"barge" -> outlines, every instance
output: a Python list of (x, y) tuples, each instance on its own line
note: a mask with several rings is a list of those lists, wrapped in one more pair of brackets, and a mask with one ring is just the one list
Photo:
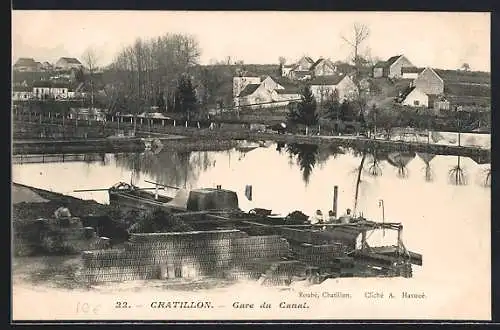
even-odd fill
[[(155, 188), (140, 188), (131, 184), (120, 182), (109, 189), (110, 204), (118, 207), (144, 210), (163, 209), (169, 216), (188, 224), (195, 230), (192, 235), (230, 231), (235, 231), (258, 241), (266, 241), (273, 237), (278, 237), (286, 242), (286, 248), (278, 241), (264, 248), (254, 247), (244, 249), (258, 255), (279, 251), (271, 260), (260, 259), (237, 266), (239, 273), (252, 274), (253, 278), (262, 284), (285, 285), (298, 280), (307, 280), (313, 283), (320, 283), (328, 278), (345, 277), (413, 277), (412, 265), (422, 266), (422, 255), (407, 249), (402, 239), (403, 225), (398, 222), (373, 222), (361, 216), (353, 217), (348, 220), (334, 219), (328, 222), (312, 224), (307, 216), (297, 218), (297, 210), (286, 216), (273, 216), (270, 210), (256, 209), (245, 212), (238, 207), (238, 197), (235, 192), (218, 187), (187, 190), (174, 187), (178, 192), (173, 196), (159, 195), (158, 191), (162, 185), (155, 183)], [(370, 246), (368, 239), (373, 231), (397, 231), (397, 239), (390, 244), (379, 246)], [(206, 253), (202, 250), (185, 252), (179, 251), (183, 255), (177, 263), (181, 263), (186, 258), (196, 258)], [(177, 233), (185, 238), (186, 242), (191, 242), (190, 233)], [(225, 253), (232, 254), (231, 250), (226, 248)], [(144, 191), (148, 189), (155, 189), (156, 192)], [(178, 269), (174, 274), (182, 274)], [(152, 246), (160, 244), (151, 242)], [(234, 260), (242, 260), (239, 256)], [(162, 233), (164, 235), (176, 233)]]

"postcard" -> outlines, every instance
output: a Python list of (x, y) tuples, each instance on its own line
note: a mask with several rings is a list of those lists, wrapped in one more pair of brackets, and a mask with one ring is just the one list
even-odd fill
[(491, 244), (490, 240), (491, 124), (490, 14), (478, 12), (413, 12), (63, 11), (12, 11), (12, 321), (99, 320), (175, 321), (248, 320), (491, 320)]

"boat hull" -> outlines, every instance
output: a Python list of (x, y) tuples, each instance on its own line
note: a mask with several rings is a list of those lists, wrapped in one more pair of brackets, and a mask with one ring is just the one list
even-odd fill
[(165, 205), (168, 202), (173, 199), (170, 197), (161, 196), (158, 200), (155, 199), (155, 195), (152, 193), (141, 191), (140, 195), (139, 193), (132, 191), (115, 191), (109, 190), (109, 197), (110, 205), (116, 207), (124, 209), (149, 210), (159, 208), (171, 209)]

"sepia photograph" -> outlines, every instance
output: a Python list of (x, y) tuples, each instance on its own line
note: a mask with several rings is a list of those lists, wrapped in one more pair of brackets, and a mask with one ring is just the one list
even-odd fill
[(12, 321), (119, 320), (157, 321), (230, 320), (491, 320), (491, 127), (490, 12), (183, 11), (12, 10), (11, 116), (12, 120), (11, 243)]

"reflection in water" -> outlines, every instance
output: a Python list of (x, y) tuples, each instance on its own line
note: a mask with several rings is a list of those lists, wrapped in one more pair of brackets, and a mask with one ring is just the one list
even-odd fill
[(299, 165), (301, 171), (303, 176), (303, 179), (306, 185), (309, 183), (310, 176), (315, 165), (316, 165), (319, 148), (317, 145), (301, 144), (289, 144), (286, 148), (291, 157), (296, 157), (297, 165)]
[(466, 185), (467, 183), (465, 170), (461, 165), (461, 157), (457, 155), (457, 165), (450, 169), (449, 174), (450, 180), (452, 184), (457, 185)]
[(407, 167), (410, 161), (414, 159), (417, 153), (413, 152), (393, 152), (388, 154), (387, 159), (388, 163), (397, 168), (398, 172), (397, 170), (398, 177), (403, 178), (407, 178), (409, 174), (408, 171)]
[(435, 154), (425, 153), (418, 153), (418, 156), (424, 161), (425, 165), (424, 171), (425, 175), (424, 174), (425, 181), (430, 182), (432, 182), (434, 178), (434, 174), (433, 172), (430, 164), (432, 160), (436, 156)]
[(202, 172), (215, 165), (215, 160), (211, 159), (208, 151), (200, 152), (182, 152), (164, 151), (157, 154), (148, 152), (129, 154), (116, 154), (116, 162), (118, 166), (132, 170), (132, 180), (134, 184), (138, 184), (141, 179), (141, 173), (153, 177), (155, 181), (165, 185), (189, 187), (196, 181)]
[[(343, 153), (339, 146), (334, 145), (322, 146), (306, 144), (286, 144), (286, 150), (289, 155), (291, 161), (296, 160), (296, 164), (299, 165), (302, 173), (304, 182), (307, 185), (313, 170), (316, 165), (321, 166), (325, 164), (329, 159), (334, 158)], [(280, 153), (285, 146), (284, 144), (278, 144), (276, 150)], [(288, 163), (293, 167), (293, 162)]]
[(485, 177), (483, 185), (486, 187), (490, 187), (491, 185), (491, 168), (487, 168), (489, 169), (485, 169), (484, 172)]

